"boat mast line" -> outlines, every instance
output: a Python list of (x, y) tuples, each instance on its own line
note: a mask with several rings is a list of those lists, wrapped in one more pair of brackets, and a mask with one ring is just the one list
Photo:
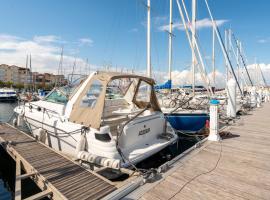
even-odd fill
[[(212, 89), (210, 88), (208, 79), (207, 78), (205, 75), (205, 66), (199, 50), (198, 44), (196, 39), (195, 38), (194, 42), (197, 53), (199, 57), (200, 63), (198, 68), (200, 71), (201, 76), (206, 86), (206, 90), (207, 90), (209, 96), (213, 95)], [(188, 30), (185, 20), (185, 19), (182, 8), (179, 2), (179, 0), (177, 0), (177, 4), (180, 15), (182, 19), (185, 30), (188, 40), (191, 49), (195, 54), (195, 50), (192, 46), (192, 43)], [(189, 24), (190, 22), (188, 15), (186, 16), (187, 18)], [(183, 7), (185, 8), (185, 6), (183, 3)], [(201, 64), (202, 66), (203, 69), (201, 69)], [(193, 31), (191, 27), (191, 32)], [(186, 9), (185, 12), (187, 15)], [(197, 59), (196, 56), (195, 58)], [(198, 60), (197, 61), (198, 63)]]
[(267, 86), (267, 83), (264, 75), (260, 66), (260, 64), (258, 64), (258, 67), (260, 71), (262, 78), (264, 82), (265, 86)]
[[(239, 52), (241, 59), (242, 62), (244, 66), (246, 72), (248, 76), (248, 78), (251, 84), (251, 86), (253, 86), (253, 82), (252, 81), (249, 73), (245, 62), (243, 56), (241, 52), (239, 51)], [(232, 31), (232, 35), (235, 42), (238, 50), (239, 50), (239, 45), (238, 44), (234, 33)]]
[(215, 30), (216, 34), (222, 50), (224, 56), (227, 61), (227, 62), (229, 65), (234, 78), (236, 82), (240, 92), (241, 96), (243, 96), (243, 94), (242, 90), (238, 81), (232, 65), (232, 64), (228, 55), (228, 53), (225, 49), (223, 40), (222, 40), (220, 32), (218, 27), (217, 26), (216, 21), (214, 21), (212, 14), (212, 13), (208, 4), (208, 2), (209, 1), (205, 0), (205, 3), (209, 14)]

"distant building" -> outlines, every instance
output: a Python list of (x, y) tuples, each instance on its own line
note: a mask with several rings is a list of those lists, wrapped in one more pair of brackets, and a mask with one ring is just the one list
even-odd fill
[(10, 66), (5, 64), (1, 64), (0, 67), (0, 81), (7, 82), (11, 82), (14, 84), (28, 84), (30, 81), (30, 70), (25, 68), (20, 67), (13, 65)]
[(55, 85), (62, 86), (67, 84), (67, 80), (65, 79), (64, 75), (56, 75), (48, 73), (41, 73), (33, 72), (33, 81), (34, 85), (41, 85), (42, 87), (49, 86), (53, 86)]
[(65, 79), (64, 75), (56, 75), (49, 73), (42, 73), (34, 72), (30, 73), (30, 70), (22, 67), (20, 67), (13, 65), (10, 66), (5, 64), (1, 64), (0, 67), (0, 81), (5, 82), (11, 82), (14, 84), (19, 84), (28, 85), (32, 83), (34, 87), (35, 86), (39, 86), (43, 87), (50, 86), (59, 85), (57, 86), (62, 86), (67, 84), (67, 79)]

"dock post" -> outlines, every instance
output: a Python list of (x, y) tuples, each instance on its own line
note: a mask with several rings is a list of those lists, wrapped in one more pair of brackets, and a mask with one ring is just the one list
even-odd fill
[(21, 197), (21, 180), (22, 179), (18, 178), (21, 174), (21, 162), (18, 157), (17, 159), (16, 157), (16, 170), (15, 185), (15, 200), (19, 200), (23, 199)]
[(208, 137), (208, 140), (213, 141), (220, 141), (221, 139), (219, 133), (218, 134), (219, 128), (219, 118), (218, 111), (219, 101), (215, 99), (212, 99), (210, 102), (210, 133)]
[(250, 94), (251, 95), (250, 99), (251, 97), (251, 105), (252, 107), (256, 107), (257, 106), (256, 91), (256, 87), (254, 86), (252, 86)]
[(268, 94), (268, 89), (266, 88), (264, 88), (263, 91), (264, 102), (268, 102), (268, 96), (267, 98)]
[(270, 100), (270, 95), (269, 88), (266, 88), (266, 97), (268, 103)]
[(232, 78), (228, 80), (227, 85), (227, 99), (228, 97), (227, 106), (227, 117), (230, 118), (235, 118), (236, 116), (236, 81)]
[(262, 89), (260, 88), (258, 89), (257, 102), (257, 107), (261, 107), (262, 99)]

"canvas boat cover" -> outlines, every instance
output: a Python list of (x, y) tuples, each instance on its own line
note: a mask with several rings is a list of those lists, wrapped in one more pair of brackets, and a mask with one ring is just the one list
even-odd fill
[[(132, 101), (138, 108), (143, 109), (150, 103), (150, 110), (155, 111), (161, 111), (158, 102), (154, 89), (154, 84), (155, 84), (154, 80), (150, 78), (132, 74), (126, 74), (115, 72), (96, 72), (91, 79), (85, 79), (89, 81), (88, 82), (82, 91), (73, 105), (69, 120), (75, 123), (81, 124), (87, 127), (91, 127), (99, 130), (101, 124), (103, 111), (104, 109), (106, 94), (106, 90), (109, 83), (114, 80), (119, 79), (136, 79), (136, 85), (134, 88)], [(135, 99), (137, 94), (139, 86), (141, 81), (146, 82), (150, 87), (150, 102), (139, 101)], [(86, 103), (82, 103), (88, 94), (90, 88), (92, 88), (98, 83), (99, 85), (99, 94), (95, 100), (94, 107), (93, 104), (91, 106)], [(88, 101), (91, 101), (91, 97), (89, 97)]]

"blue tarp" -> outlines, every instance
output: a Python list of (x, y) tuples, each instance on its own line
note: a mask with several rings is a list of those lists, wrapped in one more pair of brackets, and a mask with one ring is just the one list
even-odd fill
[(172, 82), (173, 81), (169, 80), (163, 84), (159, 85), (157, 85), (156, 84), (155, 89), (171, 89), (172, 87)]

